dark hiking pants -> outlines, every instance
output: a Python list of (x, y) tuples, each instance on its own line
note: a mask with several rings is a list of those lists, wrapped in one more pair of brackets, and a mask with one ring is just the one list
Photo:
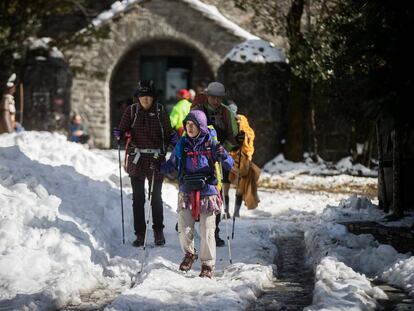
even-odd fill
[[(145, 180), (140, 179), (136, 177), (131, 177), (131, 182), (133, 193), (133, 210), (134, 224), (135, 234), (141, 233), (145, 233), (146, 228), (145, 213), (145, 203), (146, 199), (145, 192)], [(163, 207), (161, 195), (162, 185), (162, 180), (154, 180), (154, 187), (151, 200), (153, 225), (152, 228), (156, 230), (161, 230), (164, 228), (163, 221)]]

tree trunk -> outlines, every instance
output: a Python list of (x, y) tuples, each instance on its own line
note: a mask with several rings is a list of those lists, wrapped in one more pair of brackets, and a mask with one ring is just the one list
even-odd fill
[(356, 127), (355, 120), (352, 120), (351, 123), (351, 129), (350, 142), (351, 146), (350, 147), (352, 158), (352, 162), (354, 163), (358, 161), (358, 157), (359, 157), (357, 148), (356, 133)]
[(309, 83), (308, 79), (299, 77), (297, 72), (293, 69), (300, 67), (306, 57), (309, 57), (309, 50), (301, 32), (301, 22), (304, 6), (304, 0), (293, 0), (291, 7), (287, 16), (287, 34), (290, 46), (290, 54), (289, 52), (290, 65), (292, 69), (290, 77), (290, 88), (287, 112), (288, 123), (287, 130), (287, 141), (284, 154), (286, 159), (293, 161), (300, 161), (303, 159), (304, 145), (304, 131), (308, 118), (304, 117), (305, 104), (308, 99), (309, 89)]
[(309, 95), (310, 95), (309, 100), (309, 104), (310, 108), (309, 112), (310, 134), (311, 139), (310, 141), (310, 145), (311, 157), (314, 162), (317, 162), (318, 158), (317, 159), (318, 153), (318, 144), (317, 133), (316, 114), (316, 110), (314, 98), (314, 88), (313, 83), (311, 80)]
[(373, 147), (374, 143), (375, 129), (375, 124), (372, 122), (370, 122), (369, 125), (368, 132), (366, 140), (366, 147), (364, 150), (363, 165), (368, 166), (366, 167), (371, 168), (371, 163)]
[(399, 218), (403, 216), (403, 208), (401, 200), (402, 197), (401, 192), (401, 133), (401, 128), (399, 124), (396, 124), (394, 132), (393, 158), (393, 215), (395, 218)]
[(291, 81), (290, 91), (288, 103), (288, 108), (287, 112), (288, 116), (287, 142), (285, 152), (285, 158), (291, 161), (299, 162), (303, 159), (304, 147), (303, 149), (304, 141), (304, 133), (303, 129), (304, 125), (304, 116), (303, 118), (304, 110), (304, 81), (298, 77), (292, 76)]
[(378, 170), (378, 193), (379, 207), (384, 209), (384, 212), (387, 213), (389, 212), (389, 208), (387, 198), (386, 185), (385, 181), (384, 164), (384, 157), (383, 140), (381, 132), (381, 123), (380, 119), (378, 119), (376, 128), (377, 130), (377, 135), (378, 157), (378, 163), (379, 161)]

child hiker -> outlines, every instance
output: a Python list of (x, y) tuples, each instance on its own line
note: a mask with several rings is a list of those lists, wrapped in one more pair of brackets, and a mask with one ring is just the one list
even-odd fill
[(224, 148), (213, 139), (214, 133), (209, 130), (205, 113), (200, 110), (192, 110), (186, 117), (183, 122), (185, 134), (180, 140), (173, 151), (170, 158), (161, 168), (162, 173), (170, 173), (174, 170), (178, 171), (179, 186), (178, 205), (178, 228), (180, 244), (185, 256), (179, 268), (182, 272), (190, 270), (192, 265), (198, 258), (194, 244), (194, 225), (196, 220), (200, 220), (200, 230), (201, 242), (199, 255), (202, 265), (200, 277), (212, 277), (216, 259), (215, 226), (216, 215), (221, 212), (222, 200), (217, 188), (217, 182), (215, 162), (219, 162), (225, 170), (230, 170), (233, 165), (233, 161)]

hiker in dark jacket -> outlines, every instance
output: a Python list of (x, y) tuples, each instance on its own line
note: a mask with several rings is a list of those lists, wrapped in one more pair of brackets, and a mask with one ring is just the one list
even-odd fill
[(134, 226), (136, 239), (133, 243), (134, 246), (138, 247), (143, 245), (146, 231), (145, 212), (145, 179), (151, 186), (152, 176), (154, 176), (154, 181), (151, 199), (154, 239), (155, 245), (165, 245), (165, 238), (163, 232), (163, 205), (161, 195), (163, 176), (159, 171), (160, 164), (165, 161), (166, 149), (170, 143), (174, 144), (174, 134), (171, 128), (169, 117), (160, 104), (156, 100), (154, 83), (151, 81), (141, 81), (134, 95), (137, 100), (137, 103), (126, 108), (120, 121), (119, 128), (114, 130), (114, 136), (117, 138), (122, 137), (126, 134), (128, 138), (127, 145), (127, 171), (130, 177), (133, 191), (133, 206)]
[(178, 171), (179, 186), (178, 205), (178, 228), (180, 243), (185, 256), (180, 266), (180, 270), (185, 271), (190, 270), (193, 263), (198, 257), (194, 245), (194, 225), (196, 220), (200, 220), (200, 235), (201, 239), (200, 256), (202, 266), (200, 277), (212, 277), (216, 259), (215, 222), (216, 215), (220, 215), (222, 202), (217, 186), (218, 182), (216, 174), (215, 162), (219, 161), (226, 170), (231, 170), (234, 161), (227, 153), (223, 147), (215, 141), (207, 125), (206, 115), (200, 110), (192, 110), (185, 118), (183, 124), (186, 135), (180, 139), (167, 162), (162, 165), (162, 171), (168, 173)]

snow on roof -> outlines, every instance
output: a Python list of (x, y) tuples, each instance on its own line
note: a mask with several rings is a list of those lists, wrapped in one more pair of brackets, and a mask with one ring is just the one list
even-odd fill
[(287, 62), (286, 57), (280, 48), (275, 47), (273, 43), (259, 39), (255, 39), (251, 40), (248, 40), (235, 46), (224, 58), (226, 60), (228, 59), (234, 62), (243, 63), (251, 62), (256, 63), (264, 63), (283, 62)]
[[(247, 39), (260, 39), (256, 36), (255, 36), (231, 21), (222, 15), (216, 7), (212, 5), (208, 5), (204, 3), (199, 0), (180, 0), (188, 4), (193, 8), (200, 12), (205, 16), (209, 18), (214, 21), (221, 26), (229, 30), (234, 34), (239, 37)], [(92, 24), (96, 27), (101, 25), (114, 17), (119, 14), (126, 11), (131, 5), (138, 2), (140, 0), (124, 0), (120, 1), (117, 1), (112, 4), (111, 9), (101, 12), (96, 18), (92, 20)]]
[(33, 37), (29, 37), (28, 39), (29, 47), (30, 50), (42, 49), (49, 50), (49, 44), (52, 39), (48, 37), (37, 38)]
[(237, 36), (247, 39), (247, 40), (252, 39), (259, 39), (259, 37), (255, 36), (231, 21), (221, 14), (215, 6), (206, 4), (198, 0), (181, 0), (187, 3), (192, 7), (200, 12), (207, 17), (213, 20), (223, 27), (228, 29)]
[[(37, 37), (29, 37), (28, 40), (28, 46), (30, 50), (36, 50), (41, 49), (49, 51), (49, 56), (53, 58), (60, 58), (64, 59), (64, 54), (55, 46), (51, 46), (50, 43), (52, 40), (51, 38), (47, 37), (35, 38)], [(46, 58), (37, 57), (36, 59), (40, 60), (44, 60)]]
[(121, 0), (123, 1), (118, 1), (114, 2), (111, 6), (111, 9), (101, 12), (96, 18), (92, 20), (92, 24), (96, 27), (101, 25), (105, 22), (111, 19), (115, 16), (125, 11), (133, 4), (139, 1), (137, 0)]
[(64, 55), (57, 47), (53, 46), (49, 53), (50, 57), (55, 58), (59, 58), (64, 59)]

